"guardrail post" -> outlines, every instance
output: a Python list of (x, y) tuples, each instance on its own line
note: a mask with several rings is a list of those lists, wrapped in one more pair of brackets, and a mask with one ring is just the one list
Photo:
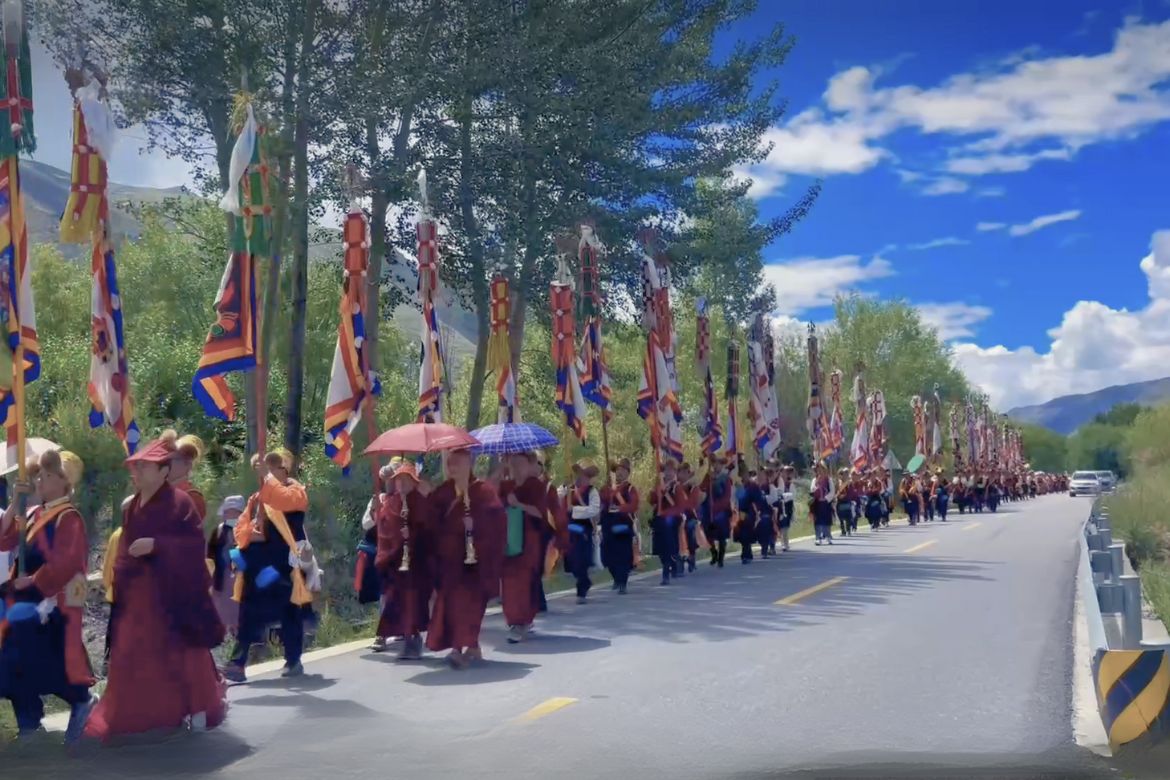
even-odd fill
[(1102, 549), (1108, 549), (1113, 542), (1112, 539), (1112, 532), (1110, 526), (1098, 526), (1098, 534), (1101, 539)]
[(1098, 599), (1101, 613), (1106, 614), (1118, 615), (1124, 612), (1124, 591), (1122, 586), (1115, 582), (1106, 582), (1098, 585), (1097, 590)]
[(1106, 550), (1107, 546), (1102, 535), (1098, 529), (1094, 528), (1092, 532), (1086, 534), (1086, 541), (1089, 551), (1102, 551)]
[(1142, 603), (1140, 577), (1136, 575), (1121, 575), (1120, 580), (1123, 592), (1123, 607), (1124, 611), (1123, 632), (1124, 649), (1140, 649), (1142, 637)]
[(1090, 567), (1097, 585), (1112, 578), (1112, 557), (1108, 551), (1104, 550), (1094, 550), (1090, 552)]
[(1120, 582), (1120, 578), (1125, 571), (1124, 564), (1124, 543), (1114, 543), (1109, 545), (1108, 550), (1112, 559), (1111, 566), (1112, 582)]

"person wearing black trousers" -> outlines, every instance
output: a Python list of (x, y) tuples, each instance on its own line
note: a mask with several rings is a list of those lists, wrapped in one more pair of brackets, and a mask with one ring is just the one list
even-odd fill
[(652, 511), (653, 552), (660, 560), (662, 571), (661, 585), (668, 585), (672, 577), (677, 579), (683, 575), (681, 564), (679, 542), (679, 530), (687, 509), (685, 488), (678, 482), (677, 465), (673, 460), (667, 460), (662, 465), (662, 475), (660, 484), (653, 489), (650, 496)]
[(765, 495), (758, 481), (758, 474), (750, 470), (744, 483), (742, 496), (739, 501), (740, 521), (737, 539), (741, 545), (741, 563), (746, 564), (751, 563), (753, 559), (752, 544), (759, 541), (762, 546), (762, 553), (766, 558), (767, 540), (770, 536), (771, 513)]
[(631, 467), (630, 459), (624, 458), (610, 466), (617, 484), (602, 491), (601, 542), (602, 561), (612, 576), (615, 590), (624, 595), (627, 591), (628, 578), (634, 562), (634, 540), (636, 535), (639, 498), (637, 489), (629, 482)]
[(729, 463), (725, 460), (715, 459), (701, 485), (704, 500), (699, 507), (700, 515), (704, 520), (704, 528), (710, 547), (711, 554), (710, 565), (723, 568), (727, 542), (731, 534), (732, 503), (734, 490), (733, 482), (728, 470)]

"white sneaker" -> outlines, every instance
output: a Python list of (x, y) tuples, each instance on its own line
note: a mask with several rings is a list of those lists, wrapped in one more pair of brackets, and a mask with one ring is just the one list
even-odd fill
[(207, 717), (206, 712), (199, 712), (191, 716), (190, 721), (191, 730), (194, 732), (203, 732), (207, 731)]
[(510, 626), (507, 638), (508, 644), (514, 644), (522, 642), (524, 640), (525, 636), (524, 628), (520, 626)]

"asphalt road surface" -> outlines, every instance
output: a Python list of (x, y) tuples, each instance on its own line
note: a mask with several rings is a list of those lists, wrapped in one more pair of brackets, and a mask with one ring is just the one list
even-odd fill
[[(228, 725), (214, 733), (176, 737), (164, 743), (91, 750), (63, 767), (90, 777), (355, 778), (544, 778), (570, 774), (576, 778), (955, 777), (1069, 778), (1111, 776), (1099, 760), (1074, 745), (1071, 725), (1072, 623), (1077, 530), (1089, 507), (1084, 500), (1053, 496), (1004, 507), (1001, 512), (857, 535), (825, 548), (802, 542), (778, 559), (708, 568), (664, 589), (653, 578), (633, 582), (626, 597), (604, 589), (583, 606), (557, 598), (527, 644), (508, 646), (500, 617), (489, 618), (484, 637), (485, 664), (463, 672), (449, 670), (438, 657), (406, 665), (365, 651), (314, 661), (299, 681), (264, 676), (232, 689)], [(63, 765), (50, 754), (22, 756), (0, 755), (5, 777), (57, 776)]]

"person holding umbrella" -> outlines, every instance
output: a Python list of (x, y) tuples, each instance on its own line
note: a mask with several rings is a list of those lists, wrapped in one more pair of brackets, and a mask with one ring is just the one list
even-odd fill
[(498, 590), (500, 573), (505, 552), (506, 514), (495, 490), (487, 483), (474, 478), (472, 471), (472, 454), (469, 448), (448, 451), (446, 466), (447, 480), (431, 494), (432, 510), (436, 515), (435, 534), (436, 593), (425, 646), (434, 653), (449, 649), (448, 662), (456, 669), (466, 668), (470, 663), (482, 660), (479, 636), (488, 601)]
[(373, 567), (378, 573), (382, 588), (382, 602), (376, 637), (381, 640), (380, 649), (385, 649), (386, 638), (394, 636), (403, 636), (403, 646), (398, 657), (400, 661), (417, 660), (422, 657), (422, 632), (426, 631), (429, 623), (429, 604), (434, 588), (434, 506), (422, 489), (417, 467), (410, 461), (399, 460), (387, 482), (387, 490), (376, 509), (376, 553)]
[(547, 528), (547, 488), (539, 476), (539, 470), (534, 451), (506, 455), (509, 477), (500, 483), (498, 495), (507, 508), (507, 537), (508, 547), (503, 563), (501, 582), (501, 594), (504, 617), (509, 628), (508, 643), (518, 643), (525, 639), (535, 619), (539, 606), (532, 583), (542, 570), (544, 563), (543, 529)]

